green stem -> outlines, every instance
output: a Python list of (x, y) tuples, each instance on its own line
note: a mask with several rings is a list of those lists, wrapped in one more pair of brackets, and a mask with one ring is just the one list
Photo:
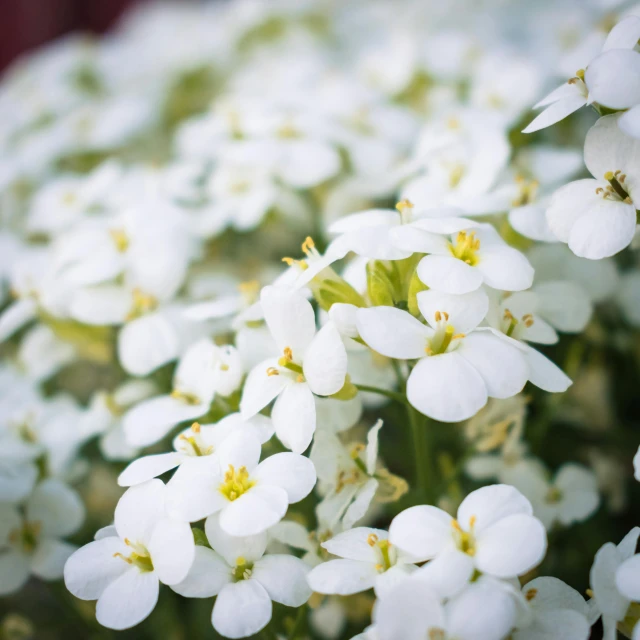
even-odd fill
[(431, 430), (432, 425), (428, 423), (418, 411), (409, 405), (407, 405), (407, 411), (413, 437), (416, 468), (416, 476), (420, 499), (429, 504), (434, 498), (432, 491), (434, 486), (433, 475), (432, 443), (430, 442)]
[(307, 607), (306, 604), (298, 608), (296, 618), (293, 626), (289, 635), (289, 640), (295, 640), (302, 634), (306, 619), (306, 611)]
[(360, 391), (378, 394), (386, 397), (402, 404), (406, 405), (408, 404), (406, 398), (403, 394), (388, 390), (366, 385), (356, 384), (356, 388)]

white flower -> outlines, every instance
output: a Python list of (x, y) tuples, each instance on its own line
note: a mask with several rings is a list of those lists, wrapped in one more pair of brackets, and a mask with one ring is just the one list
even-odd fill
[(558, 281), (542, 283), (534, 286), (531, 290), (503, 296), (500, 303), (494, 298), (487, 319), (491, 326), (511, 338), (525, 343), (524, 355), (529, 367), (529, 381), (548, 392), (564, 392), (571, 384), (571, 380), (552, 361), (526, 343), (556, 344), (559, 339), (556, 330), (572, 333), (579, 333), (585, 328), (591, 316), (592, 306), (586, 293), (578, 286), (570, 282)]
[(516, 602), (509, 585), (483, 577), (466, 587), (461, 593), (444, 604), (431, 588), (415, 579), (405, 580), (377, 602), (373, 615), (376, 636), (380, 640), (425, 640), (500, 640), (507, 637), (514, 625), (516, 617)]
[(574, 640), (587, 640), (590, 635), (589, 608), (583, 597), (575, 590), (557, 578), (549, 577), (541, 577), (533, 580), (523, 586), (522, 591), (525, 600), (528, 604), (527, 619), (517, 623), (517, 629), (513, 634), (513, 640), (545, 640), (556, 637)]
[(588, 132), (585, 143), (585, 164), (595, 179), (585, 179), (572, 182), (556, 191), (547, 210), (547, 221), (554, 234), (562, 241), (568, 243), (569, 247), (576, 255), (594, 260), (612, 256), (631, 244), (636, 230), (636, 209), (640, 200), (640, 141), (627, 136), (617, 127), (618, 115), (602, 117)]
[(329, 594), (349, 595), (373, 588), (378, 596), (383, 596), (398, 582), (402, 580), (415, 569), (411, 557), (404, 553), (389, 542), (387, 531), (365, 527), (358, 527), (339, 534), (321, 544), (324, 549), (341, 559), (332, 559), (315, 567), (308, 576), (309, 583), (314, 592)]
[[(633, 560), (640, 531), (639, 527), (634, 527), (617, 546), (610, 542), (603, 545), (596, 554), (590, 573), (590, 582), (596, 609), (601, 616), (604, 629), (604, 639), (609, 640), (615, 640), (617, 623), (625, 618), (631, 600), (626, 594), (637, 595), (637, 591), (633, 590), (634, 580), (630, 574), (637, 569), (637, 560)], [(620, 569), (620, 578), (617, 577)]]
[(216, 596), (211, 618), (214, 629), (224, 637), (241, 638), (257, 633), (267, 625), (272, 615), (272, 601), (291, 607), (301, 607), (312, 594), (306, 579), (309, 568), (303, 561), (291, 555), (265, 554), (267, 543), (267, 533), (252, 535), (230, 536), (221, 528), (218, 515), (208, 517), (205, 524), (206, 536), (212, 548), (197, 545), (192, 568), (181, 583), (172, 585), (172, 589), (183, 596), (191, 598), (207, 598)]
[(541, 522), (533, 516), (533, 509), (528, 500), (514, 488), (506, 485), (490, 485), (474, 491), (462, 501), (455, 520), (447, 512), (432, 506), (416, 506), (403, 511), (392, 520), (389, 531), (389, 540), (418, 561), (448, 557), (450, 563), (456, 562), (455, 573), (450, 580), (464, 584), (471, 576), (474, 570), (498, 578), (511, 578), (522, 575), (537, 565), (544, 556), (547, 544), (545, 531)]
[(303, 452), (309, 445), (316, 428), (316, 413), (314, 395), (329, 396), (337, 392), (344, 386), (347, 369), (347, 353), (341, 338), (333, 323), (329, 322), (316, 332), (315, 314), (311, 305), (300, 292), (270, 286), (264, 288), (261, 295), (261, 302), (266, 322), (275, 341), (282, 354), (280, 358), (269, 359), (255, 366), (246, 379), (240, 408), (243, 418), (248, 419), (277, 397), (271, 413), (276, 435), (286, 447), (297, 453)]
[(75, 551), (75, 547), (59, 539), (73, 534), (83, 522), (85, 513), (84, 507), (77, 493), (58, 480), (48, 479), (40, 483), (26, 501), (22, 509), (6, 504), (0, 505), (0, 594), (5, 595), (19, 590), (32, 574), (44, 580), (56, 580), (61, 578), (66, 560)]
[(298, 502), (309, 494), (316, 482), (316, 474), (312, 462), (303, 456), (289, 452), (275, 454), (259, 463), (260, 451), (260, 442), (253, 433), (242, 432), (229, 436), (218, 446), (216, 455), (202, 457), (192, 464), (180, 466), (167, 486), (167, 509), (171, 515), (182, 520), (193, 522), (220, 511), (220, 524), (229, 535), (252, 535), (263, 531), (280, 521), (287, 511), (288, 504)]
[(504, 471), (501, 476), (503, 481), (514, 486), (524, 494), (532, 503), (535, 516), (539, 518), (549, 531), (556, 522), (566, 527), (576, 522), (584, 521), (595, 512), (600, 503), (596, 475), (589, 469), (573, 463), (565, 463), (558, 471), (552, 480), (547, 479), (548, 473), (542, 465), (525, 460)]
[(375, 477), (378, 458), (378, 433), (383, 424), (380, 419), (368, 432), (366, 448), (359, 444), (347, 449), (336, 435), (328, 430), (320, 431), (316, 436), (310, 455), (312, 461), (317, 472), (323, 498), (317, 508), (319, 521), (325, 524), (332, 531), (341, 522), (344, 529), (349, 529), (365, 516), (376, 493), (380, 482)]
[(412, 247), (399, 246), (395, 241), (391, 231), (407, 226), (403, 233), (409, 236), (417, 229), (433, 233), (454, 233), (475, 226), (475, 222), (459, 217), (460, 211), (452, 208), (421, 209), (415, 212), (413, 203), (404, 200), (396, 206), (396, 210), (386, 209), (373, 209), (351, 214), (339, 219), (329, 227), (329, 234), (339, 234), (332, 244), (342, 248), (346, 251), (352, 251), (359, 255), (370, 259), (385, 260), (400, 260), (410, 257), (413, 252)]
[(452, 296), (430, 291), (418, 293), (418, 306), (429, 324), (425, 325), (405, 311), (389, 307), (379, 307), (359, 310), (357, 316), (358, 330), (363, 340), (372, 348), (385, 356), (402, 359), (420, 359), (409, 375), (407, 383), (407, 399), (420, 412), (441, 421), (454, 422), (471, 417), (486, 404), (488, 397), (508, 398), (522, 390), (528, 375), (528, 369), (522, 351), (516, 343), (488, 330), (474, 330), (484, 318), (488, 309), (488, 300), (484, 291), (477, 291), (461, 296)]
[(159, 480), (152, 480), (144, 484), (128, 489), (119, 501), (115, 511), (115, 528), (110, 528), (99, 538), (76, 551), (65, 564), (64, 573), (66, 587), (77, 597), (84, 600), (97, 600), (96, 616), (99, 623), (109, 628), (120, 630), (134, 626), (146, 618), (157, 604), (160, 583), (172, 585), (179, 583), (185, 578), (194, 560), (194, 540), (190, 525), (167, 518), (165, 510), (165, 485)]
[(148, 446), (163, 438), (173, 427), (182, 422), (195, 419), (207, 413), (216, 395), (229, 396), (241, 383), (242, 369), (237, 351), (231, 346), (218, 347), (211, 341), (205, 339), (192, 344), (181, 359), (176, 369), (173, 380), (173, 390), (170, 395), (158, 396), (144, 401), (129, 410), (123, 419), (123, 426), (127, 442), (135, 446)]
[[(534, 106), (534, 108), (547, 107), (522, 132), (530, 133), (549, 126), (558, 122), (587, 104), (596, 103), (614, 109), (626, 109), (640, 103), (640, 54), (633, 50), (640, 37), (640, 17), (630, 15), (619, 23), (612, 29), (604, 43), (601, 53), (588, 63), (586, 70), (580, 69), (573, 78), (553, 91)], [(622, 127), (637, 131), (638, 114), (634, 113)]]
[(191, 426), (175, 437), (173, 442), (174, 452), (146, 456), (133, 461), (120, 475), (118, 479), (119, 486), (130, 486), (147, 481), (181, 465), (193, 464), (197, 465), (202, 457), (215, 454), (218, 448), (232, 433), (249, 433), (255, 436), (262, 445), (274, 434), (270, 419), (261, 415), (257, 415), (247, 421), (242, 420), (238, 412), (227, 416), (215, 424), (209, 425), (194, 422)]
[(391, 231), (396, 246), (419, 253), (429, 253), (418, 263), (417, 272), (420, 280), (431, 289), (448, 294), (465, 294), (476, 290), (484, 284), (496, 289), (508, 291), (518, 291), (527, 289), (532, 285), (534, 272), (526, 257), (517, 250), (507, 245), (490, 225), (457, 231), (449, 231), (443, 228), (441, 234), (453, 233), (449, 238), (429, 230), (423, 230), (417, 224)]

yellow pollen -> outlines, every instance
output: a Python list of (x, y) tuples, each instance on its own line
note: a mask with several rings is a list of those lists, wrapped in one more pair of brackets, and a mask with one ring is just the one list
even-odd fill
[(592, 598), (594, 597), (594, 593), (591, 589), (587, 589), (586, 592), (585, 592), (588, 597)]
[(538, 592), (536, 588), (530, 588), (525, 594), (525, 599), (529, 602), (535, 598)]
[(578, 69), (580, 70), (576, 71), (576, 77), (580, 78), (579, 79), (584, 81), (585, 74), (585, 70), (583, 69)]
[(293, 360), (293, 356), (292, 349), (288, 346), (283, 349), (284, 356), (288, 361), (292, 361)]
[(454, 518), (451, 522), (451, 526), (456, 530), (461, 532), (462, 530), (457, 520), (455, 519)]
[(67, 192), (63, 195), (62, 200), (63, 204), (67, 206), (73, 205), (76, 201), (77, 200), (77, 196), (74, 192), (68, 191), (70, 192)]
[(378, 536), (374, 533), (372, 533), (368, 535), (367, 540), (367, 544), (372, 547), (374, 547), (378, 541)]
[(313, 240), (310, 236), (307, 236), (301, 247), (303, 253), (307, 255), (310, 253), (313, 248), (315, 248), (315, 244)]
[(117, 250), (121, 253), (124, 253), (128, 249), (129, 245), (129, 240), (127, 236), (125, 231), (120, 229), (111, 229), (109, 232), (111, 238), (115, 245)]
[(130, 321), (156, 309), (158, 305), (157, 298), (150, 294), (146, 294), (136, 287), (132, 292), (132, 296), (133, 300), (131, 309), (127, 315), (126, 320)]
[(305, 381), (305, 379), (303, 375), (301, 374), (299, 374), (296, 379), (296, 382), (301, 383)]
[(475, 236), (475, 232), (471, 232), (468, 234), (464, 231), (460, 231), (456, 237), (455, 244), (450, 244), (450, 251), (453, 256), (474, 267), (478, 261), (477, 253), (480, 248), (480, 240)]
[(274, 376), (279, 375), (279, 371), (276, 368), (272, 367), (268, 367), (266, 371), (268, 376)]
[(191, 426), (191, 430), (195, 433), (200, 433), (201, 429), (201, 425), (197, 422), (193, 422)]
[(172, 398), (179, 400), (183, 402), (188, 405), (195, 405), (200, 404), (200, 400), (198, 396), (190, 393), (181, 391), (175, 388), (170, 394)]
[(414, 206), (412, 202), (407, 199), (403, 199), (396, 204), (395, 208), (401, 213), (408, 209), (413, 209)]
[(384, 568), (382, 564), (376, 564), (375, 567), (375, 569), (379, 572), (383, 570)]
[(221, 493), (231, 501), (234, 501), (256, 484), (250, 479), (248, 470), (243, 465), (236, 471), (233, 465), (229, 465), (228, 469), (224, 475), (224, 480), (219, 489)]
[(254, 279), (249, 281), (242, 282), (238, 284), (238, 288), (241, 294), (249, 299), (255, 298), (259, 292), (260, 288), (260, 284), (259, 281)]
[(466, 334), (462, 333), (458, 333), (452, 336), (452, 340), (458, 339), (462, 339), (466, 337)]
[(435, 320), (436, 322), (440, 322), (442, 318), (441, 312), (440, 311), (436, 311), (435, 314)]
[(289, 257), (283, 257), (281, 261), (285, 263), (289, 266), (294, 266), (292, 265), (296, 262), (293, 258)]
[(473, 528), (475, 525), (477, 521), (477, 517), (474, 515), (470, 517), (469, 524), (470, 524), (470, 528)]
[(534, 323), (534, 319), (532, 315), (533, 314), (525, 314), (522, 318), (523, 321), (526, 327), (531, 327)]

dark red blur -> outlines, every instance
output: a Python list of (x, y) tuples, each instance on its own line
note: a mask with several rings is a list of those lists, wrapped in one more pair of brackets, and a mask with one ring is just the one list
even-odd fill
[(77, 30), (83, 30), (100, 33), (108, 29), (128, 7), (138, 0), (0, 0), (0, 72), (21, 53), (27, 51), (66, 33)]

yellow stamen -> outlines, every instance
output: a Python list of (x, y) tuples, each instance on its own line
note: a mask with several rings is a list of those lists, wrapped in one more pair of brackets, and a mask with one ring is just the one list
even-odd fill
[(368, 535), (367, 540), (367, 544), (372, 547), (374, 547), (378, 541), (378, 536), (374, 533), (372, 533)]
[(224, 480), (219, 489), (221, 493), (231, 501), (234, 501), (255, 485), (255, 481), (251, 480), (248, 471), (244, 465), (236, 471), (233, 465), (229, 465), (228, 469), (225, 473)]

